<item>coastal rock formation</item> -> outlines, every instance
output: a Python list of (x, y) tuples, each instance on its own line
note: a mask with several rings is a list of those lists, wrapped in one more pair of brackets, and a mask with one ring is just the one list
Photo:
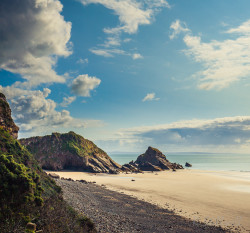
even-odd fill
[(67, 169), (79, 170), (97, 173), (110, 173), (114, 174), (120, 171), (121, 166), (112, 160), (104, 151), (97, 147), (94, 143), (71, 131), (71, 132), (62, 134), (58, 133), (51, 133), (53, 134), (41, 137), (33, 137), (25, 139), (21, 139), (20, 142), (27, 147), (27, 148), (35, 157), (38, 161), (40, 165), (43, 169), (54, 170), (54, 171), (58, 170)]
[(172, 163), (167, 160), (165, 155), (160, 151), (157, 149), (152, 147), (148, 147), (147, 151), (143, 154), (140, 155), (135, 162), (130, 162), (129, 165), (135, 167), (139, 170), (146, 171), (159, 171), (173, 169), (173, 170), (178, 169), (183, 169), (182, 165), (176, 163)]
[(17, 139), (18, 135), (19, 127), (16, 126), (11, 116), (11, 110), (9, 105), (4, 94), (0, 93), (0, 127), (4, 130), (9, 132), (11, 136), (15, 139)]

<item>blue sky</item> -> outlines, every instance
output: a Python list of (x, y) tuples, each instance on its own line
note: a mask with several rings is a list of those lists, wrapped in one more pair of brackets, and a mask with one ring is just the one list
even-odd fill
[(56, 131), (65, 132), (72, 130), (95, 142), (106, 151), (143, 151), (150, 145), (165, 151), (192, 151), (235, 152), (248, 153), (250, 148), (250, 81), (250, 30), (249, 1), (243, 0), (236, 1), (226, 0), (215, 1), (185, 0), (168, 1), (162, 0), (34, 0), (14, 1), (3, 0), (0, 4), (0, 82), (0, 90), (7, 96), (12, 108), (13, 116), (20, 127), (20, 137), (25, 137), (49, 134)]

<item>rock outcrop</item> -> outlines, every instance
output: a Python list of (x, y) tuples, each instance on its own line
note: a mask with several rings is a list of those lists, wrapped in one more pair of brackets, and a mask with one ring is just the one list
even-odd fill
[[(175, 163), (172, 163), (166, 159), (166, 157), (162, 152), (157, 149), (152, 147), (148, 147), (147, 151), (143, 154), (139, 156), (135, 162), (130, 162), (129, 164), (129, 167), (133, 167), (133, 169), (137, 168), (137, 171), (160, 171), (172, 169), (172, 170), (179, 169), (183, 169), (183, 166), (179, 164)], [(125, 170), (128, 166), (128, 165), (124, 165), (122, 169), (124, 169)]]
[(4, 94), (0, 93), (0, 127), (6, 131), (8, 131), (13, 138), (16, 139), (17, 139), (18, 135), (19, 127), (16, 126), (11, 116), (11, 110), (9, 105)]
[(43, 169), (58, 171), (59, 170), (66, 169), (79, 170), (97, 173), (110, 173), (114, 174), (120, 171), (121, 166), (112, 160), (104, 151), (97, 147), (94, 143), (71, 131), (71, 132), (63, 134), (57, 133), (52, 133), (52, 135), (42, 136), (44, 137), (33, 137), (25, 139), (21, 139), (20, 141), (35, 157)]
[(187, 162), (185, 163), (185, 167), (192, 167), (192, 164), (191, 164)]

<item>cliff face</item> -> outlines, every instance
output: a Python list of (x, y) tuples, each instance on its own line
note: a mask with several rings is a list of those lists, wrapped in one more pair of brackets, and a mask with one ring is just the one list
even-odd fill
[(55, 170), (70, 169), (79, 170), (98, 173), (117, 173), (121, 167), (121, 166), (113, 161), (104, 151), (99, 148), (92, 142), (73, 132), (63, 134), (55, 133), (54, 134), (41, 137), (33, 137), (25, 139), (21, 139), (20, 141), (35, 157), (38, 161), (42, 168), (50, 170)]
[(13, 138), (16, 139), (17, 139), (18, 135), (19, 127), (16, 126), (11, 116), (11, 110), (4, 94), (0, 93), (0, 127), (6, 131), (8, 131)]
[(152, 147), (148, 147), (147, 151), (143, 154), (139, 156), (138, 157), (136, 161), (134, 163), (133, 161), (129, 163), (130, 166), (134, 166), (135, 167), (139, 170), (146, 171), (159, 171), (173, 169), (173, 170), (178, 169), (183, 169), (182, 165), (174, 163), (172, 163), (166, 159), (166, 157), (162, 152), (157, 149)]

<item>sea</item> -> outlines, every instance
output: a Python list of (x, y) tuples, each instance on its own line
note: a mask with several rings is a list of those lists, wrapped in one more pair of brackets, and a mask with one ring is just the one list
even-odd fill
[[(184, 166), (186, 162), (191, 163), (193, 167), (189, 169), (209, 170), (212, 171), (227, 171), (250, 172), (250, 154), (244, 154), (222, 153), (205, 153), (201, 152), (201, 153), (194, 152), (194, 153), (190, 152), (186, 153), (180, 152), (182, 153), (164, 153), (169, 161), (178, 163)], [(140, 153), (109, 153), (109, 156), (115, 161), (120, 164), (128, 163), (133, 160), (135, 161), (139, 154)]]

